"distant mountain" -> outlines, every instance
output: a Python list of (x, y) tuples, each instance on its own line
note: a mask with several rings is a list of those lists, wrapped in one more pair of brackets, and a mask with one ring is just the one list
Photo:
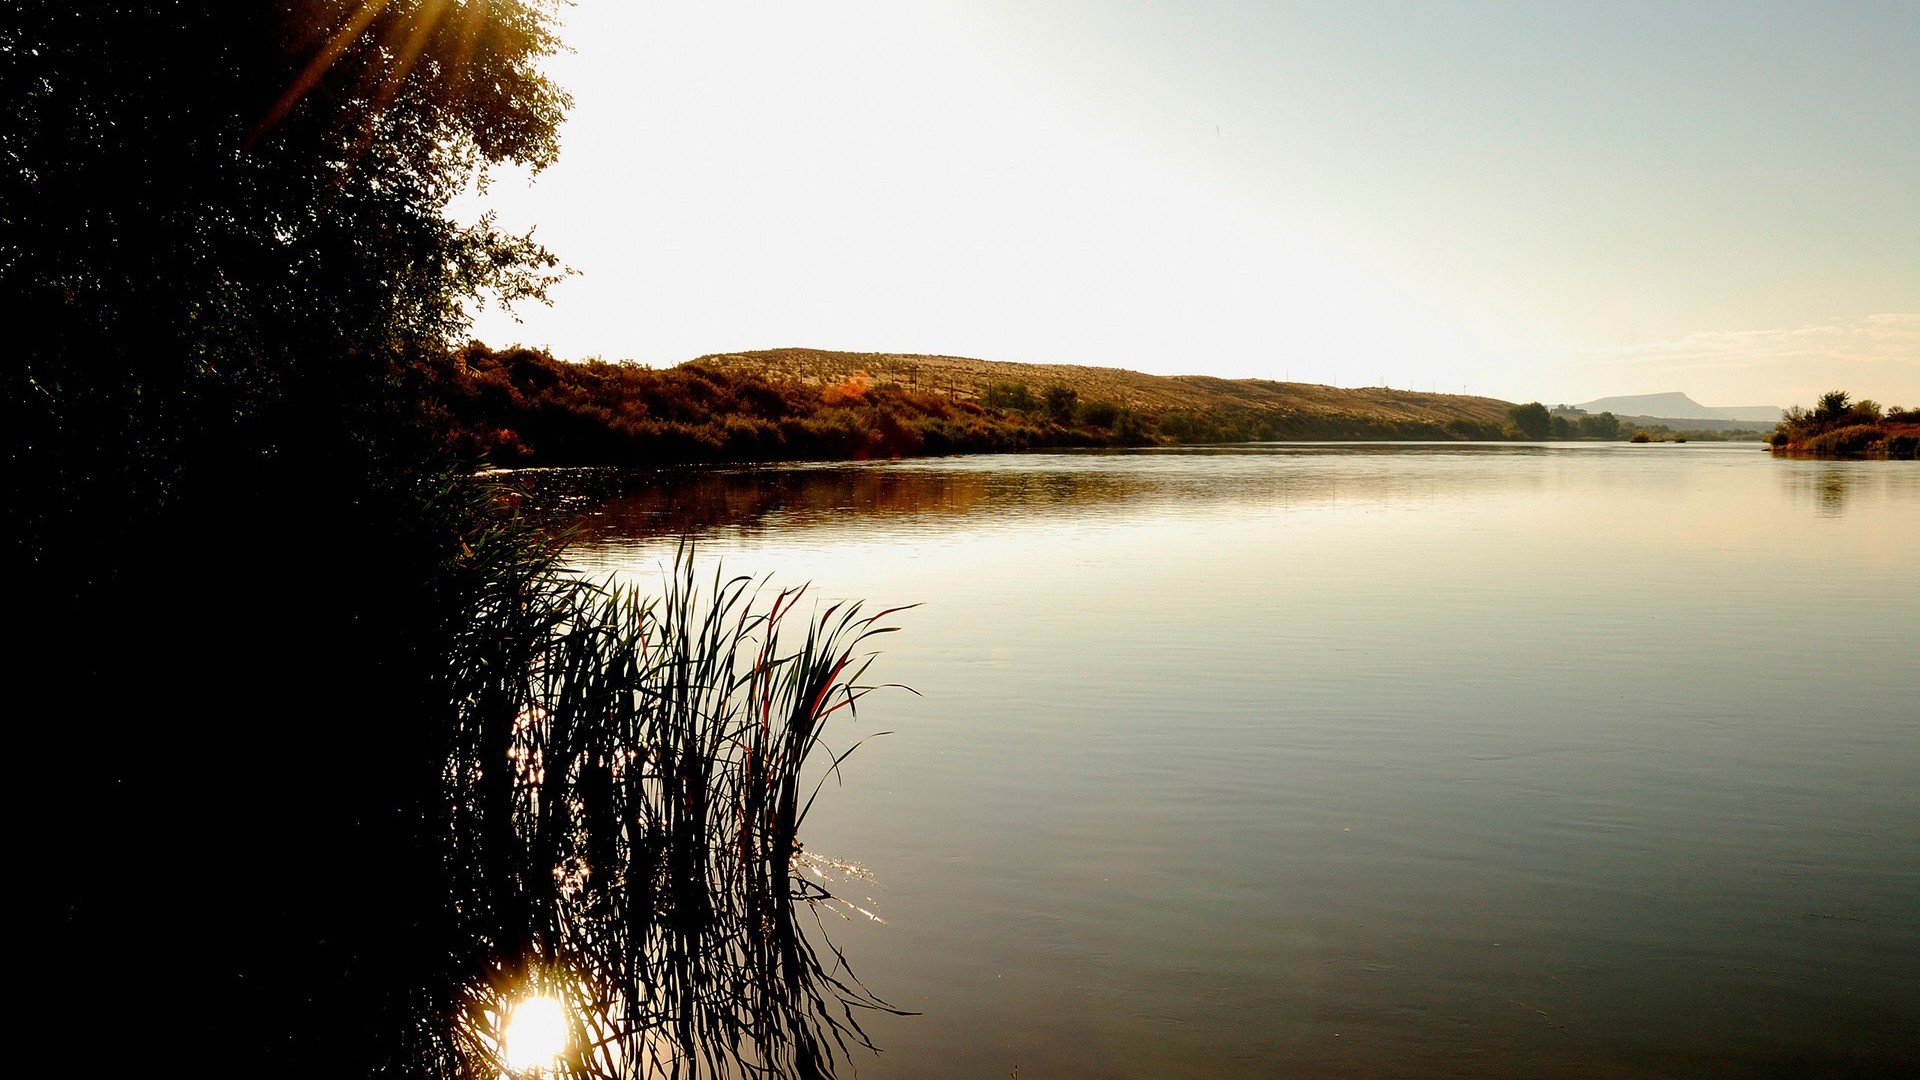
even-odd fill
[(1608, 397), (1580, 404), (1576, 407), (1590, 413), (1611, 412), (1620, 416), (1630, 415), (1682, 419), (1713, 419), (1774, 424), (1784, 416), (1784, 410), (1774, 406), (1749, 406), (1727, 407), (1699, 405), (1683, 392)]

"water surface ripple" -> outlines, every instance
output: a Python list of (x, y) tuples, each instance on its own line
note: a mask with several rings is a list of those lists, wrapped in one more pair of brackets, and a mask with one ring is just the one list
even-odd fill
[(903, 615), (874, 672), (921, 693), (874, 697), (842, 737), (890, 729), (858, 750), (806, 825), (808, 848), (868, 866), (879, 879), (858, 901), (884, 918), (829, 927), (869, 988), (920, 1017), (874, 1019), (881, 1057), (856, 1063), (863, 1078), (1105, 1077), (1552, 1077), (1904, 1075), (1920, 1064), (1920, 465), (1775, 461), (1751, 445), (1273, 446), (1099, 454), (1050, 454), (643, 475), (546, 474), (534, 500), (584, 523), (574, 560), (591, 572), (651, 576), (684, 531), (730, 570), (812, 583), (819, 597), (922, 605)]

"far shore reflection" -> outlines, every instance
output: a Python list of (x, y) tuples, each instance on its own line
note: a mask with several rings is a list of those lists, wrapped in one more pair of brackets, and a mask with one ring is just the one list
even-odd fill
[[(1609, 444), (1276, 444), (1132, 451), (1065, 452), (873, 462), (621, 472), (608, 469), (551, 469), (499, 474), (503, 483), (526, 487), (531, 511), (577, 528), (587, 543), (686, 535), (701, 539), (726, 529), (748, 535), (764, 530), (843, 524), (854, 516), (935, 518), (1085, 516), (1091, 511), (1168, 504), (1191, 506), (1308, 506), (1336, 499), (1368, 501), (1420, 500), (1498, 483), (1526, 485), (1529, 478), (1504, 467), (1517, 459), (1625, 451)], [(1343, 458), (1384, 456), (1415, 460), (1452, 459), (1445, 470), (1423, 468), (1415, 475), (1383, 470), (1352, 471), (1337, 466)], [(1192, 468), (1203, 457), (1214, 468)], [(1275, 459), (1286, 459), (1286, 468), (1274, 470)]]

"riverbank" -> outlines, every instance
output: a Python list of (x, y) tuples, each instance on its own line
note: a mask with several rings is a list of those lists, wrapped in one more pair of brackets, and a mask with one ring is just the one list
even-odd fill
[(1310, 384), (1145, 374), (1108, 368), (1003, 363), (954, 357), (847, 353), (799, 349), (708, 356), (665, 370), (593, 361), (570, 363), (532, 349), (493, 350), (475, 342), (428, 369), (426, 393), (440, 423), (469, 458), (494, 465), (642, 465), (793, 460), (857, 460), (1070, 447), (1110, 447), (1282, 440), (1495, 440), (1527, 438), (1513, 416), (1520, 407), (1497, 399), (1377, 388), (1346, 389)]
[(1774, 455), (1795, 458), (1913, 460), (1920, 456), (1920, 409), (1884, 408), (1873, 400), (1853, 401), (1845, 391), (1833, 391), (1824, 395), (1812, 410), (1791, 409), (1768, 440)]
[(1852, 425), (1804, 438), (1773, 442), (1770, 447), (1775, 456), (1820, 459), (1857, 459), (1914, 460), (1920, 456), (1920, 423), (1899, 424), (1882, 422), (1877, 424)]

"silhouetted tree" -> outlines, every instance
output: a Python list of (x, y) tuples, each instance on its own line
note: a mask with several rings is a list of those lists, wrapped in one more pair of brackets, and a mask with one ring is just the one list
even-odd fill
[(1834, 390), (1825, 393), (1819, 399), (1813, 412), (1813, 417), (1817, 422), (1824, 423), (1840, 419), (1850, 411), (1850, 397), (1847, 391)]
[(474, 296), (538, 297), (556, 264), (531, 238), (449, 220), (448, 201), (487, 164), (550, 162), (566, 97), (535, 66), (556, 47), (546, 2), (292, 0), (242, 4), (13, 1), (0, 9), (0, 276), (16, 340), (3, 370), (8, 570), (21, 589), (12, 605), (18, 751), (40, 766), (24, 785), (29, 859), (49, 910), (30, 936), (49, 1044), (83, 1073), (149, 1070), (190, 1050), (196, 1071), (353, 1076), (397, 1065), (383, 1039), (434, 941), (434, 870), (409, 831), (419, 799), (430, 798), (437, 636), (460, 588), (462, 511), (436, 493), (454, 474), (421, 419), (410, 385), (417, 361), (444, 348)]
[(7, 296), (33, 317), (30, 344), (12, 353), (7, 382), (11, 489), (29, 559), (49, 558), (48, 537), (75, 532), (58, 517), (85, 513), (84, 530), (128, 531), (193, 486), (195, 469), (232, 467), (234, 457), (299, 444), (328, 404), (361, 411), (382, 402), (398, 368), (464, 326), (463, 305), (483, 287), (513, 298), (539, 294), (555, 264), (530, 238), (450, 221), (445, 208), (476, 168), (506, 160), (541, 166), (552, 159), (564, 96), (533, 67), (554, 45), (541, 4), (446, 5), (429, 0), (365, 5), (339, 0), (230, 5), (72, 4), (22, 0), (0, 18), (7, 166), (0, 170), (0, 239)]

